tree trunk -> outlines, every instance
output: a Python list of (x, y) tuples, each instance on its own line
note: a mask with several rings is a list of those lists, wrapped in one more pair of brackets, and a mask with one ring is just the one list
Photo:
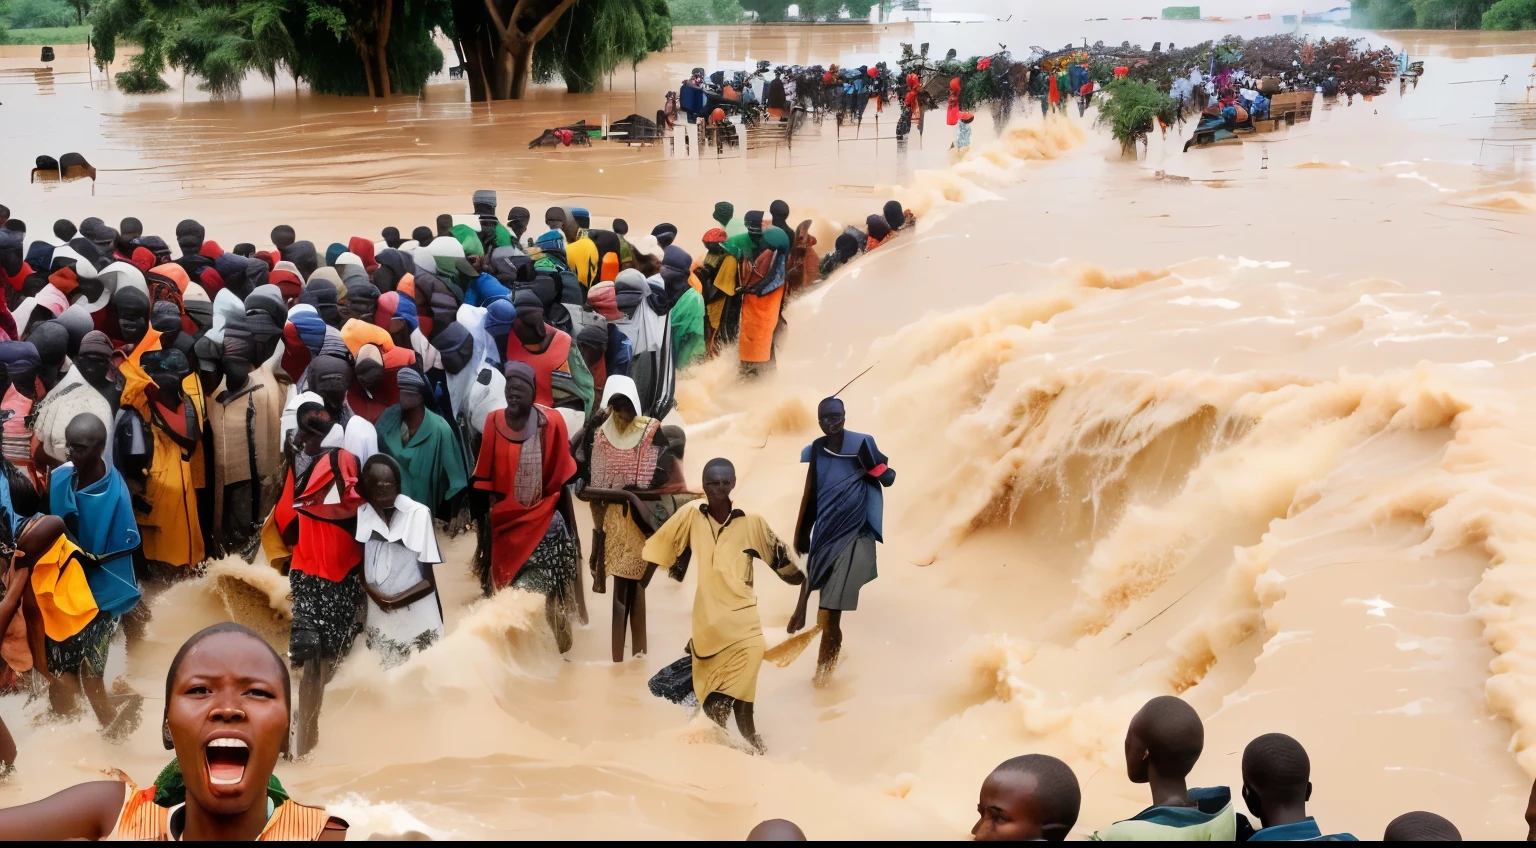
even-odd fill
[(531, 68), (534, 50), (536, 42), (531, 41), (519, 40), (510, 52), (512, 76), (509, 99), (524, 99), (531, 75)]
[(353, 32), (354, 43), (366, 78), (369, 97), (377, 97), (374, 75), (374, 66), (368, 45), (361, 35)]
[(491, 89), (491, 77), (488, 66), (491, 62), (490, 44), (483, 33), (465, 41), (465, 57), (466, 77), (469, 85), (471, 102), (485, 102), (490, 99)]
[(391, 93), (391, 88), (387, 57), (387, 46), (389, 41), (394, 0), (381, 0), (382, 10), (380, 16), (375, 38), (375, 59), (377, 67), (377, 77), (379, 81), (379, 97), (388, 97)]

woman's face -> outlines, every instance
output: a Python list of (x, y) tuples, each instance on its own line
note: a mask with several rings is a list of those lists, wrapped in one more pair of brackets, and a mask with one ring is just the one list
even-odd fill
[(626, 424), (636, 416), (636, 410), (628, 398), (622, 395), (615, 395), (609, 405), (610, 414), (621, 424)]
[(202, 810), (217, 815), (238, 815), (265, 801), (268, 781), (288, 734), (289, 706), (284, 699), (283, 672), (267, 647), (247, 634), (217, 632), (198, 643), (186, 654), (173, 679), (165, 716), (189, 796)]
[(369, 467), (365, 475), (366, 501), (378, 512), (393, 508), (400, 489), (400, 483), (394, 471), (387, 464), (379, 463)]

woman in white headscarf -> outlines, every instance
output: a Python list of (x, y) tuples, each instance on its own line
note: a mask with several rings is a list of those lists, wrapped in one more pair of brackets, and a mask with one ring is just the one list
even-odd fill
[(659, 516), (642, 498), (684, 490), (681, 466), (661, 432), (661, 420), (639, 414), (642, 402), (633, 379), (617, 375), (607, 378), (602, 409), (596, 413), (579, 440), (578, 461), (585, 484), (576, 495), (591, 504), (594, 524), (591, 561), (594, 577), (593, 592), (606, 592), (606, 576), (614, 577), (612, 648), (613, 662), (622, 662), (626, 628), (632, 632), (632, 651), (635, 656), (643, 655), (647, 649), (644, 592), (653, 571), (641, 556), (645, 541), (667, 516)]

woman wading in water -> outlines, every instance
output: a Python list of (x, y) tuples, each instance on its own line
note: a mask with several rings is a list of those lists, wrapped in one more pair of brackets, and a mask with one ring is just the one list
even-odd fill
[(287, 667), (270, 646), (245, 626), (222, 622), (192, 635), (172, 660), (166, 683), (166, 709), (162, 732), (165, 747), (177, 756), (153, 786), (142, 790), (126, 778), (82, 783), (31, 804), (0, 810), (0, 840), (175, 840), (344, 841), (348, 825), (323, 810), (291, 802), (271, 773), (288, 737), (291, 691)]

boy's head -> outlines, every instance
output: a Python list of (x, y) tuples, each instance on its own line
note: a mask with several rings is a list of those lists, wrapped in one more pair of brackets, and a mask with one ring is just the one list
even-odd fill
[(1185, 778), (1192, 769), (1203, 751), (1203, 723), (1193, 708), (1179, 698), (1172, 696), (1159, 696), (1147, 702), (1132, 719), (1124, 742), (1128, 776), (1133, 783), (1147, 783), (1151, 778), (1151, 772), (1154, 768), (1158, 775), (1167, 778)]
[(1242, 757), (1243, 799), (1249, 810), (1268, 826), (1281, 810), (1303, 808), (1311, 793), (1309, 756), (1298, 741), (1284, 734), (1271, 733), (1257, 737), (1246, 746)]
[(270, 236), (273, 244), (281, 251), (286, 249), (294, 244), (296, 240), (296, 233), (293, 227), (286, 225), (277, 225), (271, 232)]
[(1436, 814), (1423, 811), (1416, 811), (1401, 815), (1388, 824), (1383, 837), (1383, 841), (1463, 841), (1462, 835), (1452, 822)]
[(979, 820), (972, 830), (975, 841), (1021, 841), (1038, 840), (1063, 841), (1076, 823), (1081, 803), (1080, 787), (1074, 773), (1065, 763), (1053, 757), (1040, 754), (1029, 754), (1005, 761), (990, 773), (981, 787), (978, 808)]

